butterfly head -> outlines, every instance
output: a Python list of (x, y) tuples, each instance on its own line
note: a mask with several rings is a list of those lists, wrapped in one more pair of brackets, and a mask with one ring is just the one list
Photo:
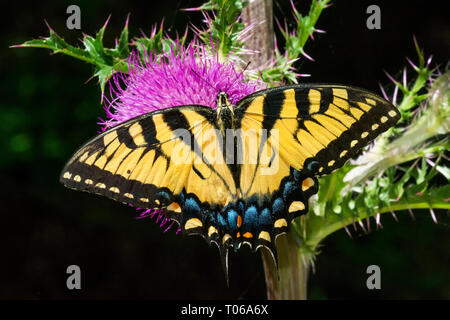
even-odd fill
[(232, 118), (234, 114), (233, 107), (228, 98), (228, 97), (227, 93), (221, 91), (218, 95), (217, 98), (217, 110), (216, 108), (217, 115), (217, 119), (220, 120), (224, 120), (227, 118)]

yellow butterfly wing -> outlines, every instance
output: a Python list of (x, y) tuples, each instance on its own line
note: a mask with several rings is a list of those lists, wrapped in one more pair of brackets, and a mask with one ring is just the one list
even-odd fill
[[(306, 84), (281, 87), (258, 92), (244, 99), (236, 105), (235, 113), (238, 115), (242, 132), (240, 142), (244, 150), (250, 150), (252, 145), (258, 145), (257, 161), (254, 161), (254, 152), (243, 153), (244, 161), (240, 168), (238, 185), (244, 198), (257, 198), (261, 204), (267, 198), (274, 202), (279, 198), (286, 212), (273, 219), (279, 226), (286, 227), (289, 221), (300, 214), (306, 213), (308, 209), (308, 198), (317, 191), (317, 176), (329, 173), (341, 166), (378, 135), (395, 124), (400, 116), (398, 110), (389, 102), (366, 90), (348, 86), (334, 85)], [(296, 197), (287, 197), (291, 193)], [(257, 132), (252, 135), (247, 132)]]
[[(231, 172), (225, 161), (217, 161), (216, 157), (224, 159), (220, 148), (215, 148), (210, 152), (203, 152), (211, 146), (217, 146), (221, 139), (213, 123), (214, 111), (210, 108), (198, 106), (183, 106), (150, 113), (131, 120), (110, 129), (87, 143), (76, 152), (62, 171), (61, 182), (66, 186), (73, 189), (95, 193), (141, 208), (164, 208), (170, 213), (170, 217), (175, 219), (187, 230), (194, 231), (202, 228), (202, 212), (194, 205), (200, 203), (207, 205), (203, 210), (226, 206), (236, 195), (236, 189)], [(187, 196), (194, 197), (195, 203), (189, 208)]]

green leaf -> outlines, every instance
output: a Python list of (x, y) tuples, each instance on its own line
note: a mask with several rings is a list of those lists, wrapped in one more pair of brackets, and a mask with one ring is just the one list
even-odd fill
[[(95, 37), (88, 35), (83, 36), (83, 48), (73, 46), (69, 44), (52, 29), (49, 26), (49, 37), (27, 41), (22, 44), (13, 46), (16, 48), (30, 47), (39, 48), (45, 48), (57, 53), (65, 54), (94, 65), (94, 75), (98, 80), (101, 90), (103, 96), (104, 89), (107, 82), (114, 73), (119, 72), (128, 72), (128, 68), (127, 59), (130, 53), (128, 25), (129, 17), (127, 17), (126, 23), (120, 34), (120, 35), (113, 48), (104, 48), (103, 39), (109, 18), (96, 34)], [(170, 50), (170, 46), (176, 43), (170, 39), (163, 39), (163, 31), (161, 27), (160, 30), (151, 37), (142, 37), (135, 40), (132, 45), (136, 47), (143, 57), (145, 52), (160, 53), (164, 50)], [(180, 43), (184, 43), (184, 36)]]
[(128, 26), (129, 16), (128, 16), (124, 27), (120, 35), (117, 47), (118, 55), (119, 57), (124, 59), (127, 58), (130, 52), (129, 50), (128, 39), (129, 35), (128, 30)]
[(232, 50), (237, 56), (244, 44), (243, 42), (239, 40), (240, 35), (245, 26), (241, 21), (239, 17), (244, 7), (248, 5), (249, 1), (241, 0), (211, 0), (206, 3), (197, 9), (207, 11), (213, 11), (212, 18), (206, 20), (207, 28), (200, 31), (200, 38), (206, 45), (210, 45), (211, 42), (218, 43), (219, 57), (223, 60)]
[(95, 64), (95, 62), (92, 58), (88, 52), (80, 48), (70, 45), (54, 31), (49, 26), (49, 37), (27, 41), (22, 44), (13, 46), (11, 47), (18, 48), (24, 48), (29, 47), (50, 49), (55, 53), (60, 53), (72, 56), (76, 58), (84, 61), (90, 63)]
[[(433, 188), (422, 194), (417, 194), (412, 191), (397, 201), (391, 201), (388, 205), (383, 203), (379, 206), (373, 208), (369, 208), (360, 203), (362, 199), (357, 198), (356, 203), (356, 212), (352, 215), (327, 215), (326, 218), (314, 215), (308, 215), (306, 221), (306, 228), (307, 232), (304, 241), (309, 248), (315, 249), (320, 242), (326, 237), (332, 233), (351, 224), (355, 221), (360, 221), (369, 217), (373, 217), (379, 213), (381, 214), (393, 211), (405, 211), (409, 209), (428, 209), (430, 208), (450, 210), (450, 203), (449, 199), (450, 189), (450, 185), (446, 185), (438, 188)], [(423, 189), (421, 186), (416, 189)], [(294, 223), (298, 223), (295, 219)]]
[(309, 57), (305, 51), (305, 47), (308, 40), (316, 30), (315, 26), (324, 9), (328, 7), (330, 0), (313, 0), (311, 3), (308, 15), (304, 16), (294, 8), (293, 9), (294, 16), (297, 23), (294, 30), (289, 31), (287, 25), (284, 29), (276, 19), (280, 31), (285, 41), (285, 50), (282, 52), (276, 48), (275, 53), (274, 64), (261, 71), (261, 79), (266, 82), (268, 82), (271, 87), (279, 85), (281, 83), (297, 83), (298, 71), (293, 66), (294, 62), (303, 56), (305, 57)]
[(116, 38), (116, 44), (115, 48), (111, 49), (105, 48), (105, 51), (109, 53), (109, 55), (110, 55), (116, 58), (122, 59), (126, 59), (129, 55), (130, 51), (129, 46), (129, 35), (128, 28), (129, 16), (128, 14), (125, 24), (124, 28), (122, 30), (118, 40)]

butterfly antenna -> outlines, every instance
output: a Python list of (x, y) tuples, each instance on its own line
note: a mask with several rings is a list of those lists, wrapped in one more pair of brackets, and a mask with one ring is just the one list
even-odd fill
[(244, 73), (247, 69), (251, 62), (252, 61), (248, 61), (247, 63), (240, 73), (242, 76)]
[(251, 62), (252, 61), (248, 61), (248, 62), (244, 68), (241, 73), (242, 74), (246, 71)]
[[(247, 69), (251, 62), (252, 61), (248, 61), (248, 62), (245, 66), (240, 73), (241, 76), (242, 74), (242, 77), (244, 73)], [(235, 77), (237, 78), (227, 87), (229, 88), (233, 86), (236, 82), (237, 80), (238, 82), (239, 77)]]
[(191, 69), (191, 70), (198, 78), (202, 80), (211, 87), (215, 90), (219, 90), (217, 88), (210, 83), (204, 78), (200, 75), (192, 68)]

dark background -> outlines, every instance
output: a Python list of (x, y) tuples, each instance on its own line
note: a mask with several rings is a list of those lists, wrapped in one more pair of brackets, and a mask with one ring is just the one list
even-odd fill
[[(10, 49), (9, 46), (48, 34), (44, 19), (62, 36), (71, 43), (80, 43), (82, 32), (93, 35), (103, 24), (108, 15), (113, 14), (105, 35), (105, 44), (111, 46), (124, 24), (127, 14), (131, 13), (130, 36), (140, 36), (140, 28), (149, 35), (151, 26), (165, 17), (166, 30), (173, 36), (177, 30), (181, 33), (189, 22), (200, 25), (202, 14), (180, 12), (179, 8), (198, 6), (202, 1), (165, 0), (160, 2), (118, 1), (101, 2), (85, 1), (24, 3), (17, 1), (2, 5), (3, 16), (1, 60), (2, 66), (0, 110), (0, 200), (0, 298), (30, 299), (53, 298), (71, 298), (242, 299), (265, 298), (265, 287), (260, 255), (245, 249), (231, 256), (231, 283), (227, 289), (216, 248), (207, 246), (201, 237), (182, 237), (170, 231), (165, 234), (151, 219), (136, 220), (134, 209), (97, 196), (68, 190), (57, 181), (61, 168), (78, 147), (97, 132), (97, 117), (104, 117), (97, 81), (85, 82), (92, 76), (92, 66), (63, 55), (50, 56), (49, 51), (41, 49)], [(351, 240), (342, 230), (326, 239), (316, 262), (316, 272), (309, 279), (309, 297), (315, 299), (449, 299), (450, 293), (449, 216), (445, 213), (438, 215), (439, 224), (435, 225), (426, 211), (417, 211), (415, 222), (405, 213), (397, 213), (399, 224), (389, 214), (382, 217), (383, 229), (366, 235), (358, 231)], [(317, 62), (300, 61), (300, 72), (313, 74), (307, 81), (352, 84), (379, 92), (378, 81), (392, 92), (392, 87), (382, 69), (398, 76), (407, 63), (405, 56), (417, 61), (413, 41), (413, 34), (427, 54), (432, 54), (435, 62), (445, 66), (450, 56), (450, 29), (446, 7), (434, 1), (336, 1), (320, 18), (317, 27), (328, 32), (307, 43), (306, 50)], [(366, 287), (366, 267), (372, 264), (380, 265), (382, 273), (382, 290), (369, 291)], [(80, 265), (82, 272), (82, 289), (71, 291), (66, 288), (66, 267), (72, 264)], [(379, 4), (382, 15), (382, 30), (366, 29), (366, 7), (371, 4)], [(81, 9), (82, 31), (66, 29), (66, 7), (77, 3)], [(289, 1), (275, 0), (275, 15), (292, 23)], [(310, 1), (295, 2), (301, 11), (305, 14)]]

